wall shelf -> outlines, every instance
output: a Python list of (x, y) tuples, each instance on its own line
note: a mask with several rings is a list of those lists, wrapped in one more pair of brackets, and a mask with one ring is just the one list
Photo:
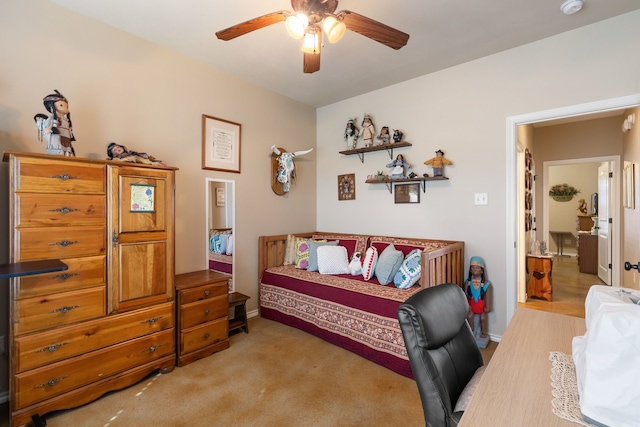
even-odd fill
[(426, 181), (439, 181), (448, 180), (449, 178), (443, 176), (429, 177), (401, 178), (403, 179), (391, 179), (386, 175), (383, 180), (373, 179), (367, 179), (364, 183), (373, 184), (385, 184), (390, 193), (392, 193), (394, 183), (400, 183), (419, 182), (424, 194), (426, 191)]
[(364, 153), (386, 150), (388, 152), (390, 159), (394, 160), (393, 159), (393, 148), (409, 147), (413, 144), (406, 142), (398, 142), (396, 143), (391, 143), (387, 144), (370, 146), (370, 147), (357, 148), (349, 150), (340, 151), (339, 153), (345, 155), (350, 155), (357, 154), (363, 164), (364, 162)]

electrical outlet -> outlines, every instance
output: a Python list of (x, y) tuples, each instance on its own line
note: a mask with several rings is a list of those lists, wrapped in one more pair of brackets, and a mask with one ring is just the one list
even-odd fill
[(488, 205), (488, 197), (487, 193), (475, 193), (475, 199), (474, 197), (475, 205)]

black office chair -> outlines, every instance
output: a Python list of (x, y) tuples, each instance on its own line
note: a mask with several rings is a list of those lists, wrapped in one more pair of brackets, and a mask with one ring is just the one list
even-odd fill
[(422, 402), (426, 425), (430, 427), (446, 427), (457, 426), (463, 412), (453, 412), (456, 402), (478, 368), (483, 365), (483, 359), (467, 320), (469, 306), (466, 297), (460, 286), (448, 283), (422, 290), (407, 299), (398, 309), (398, 317), (410, 363)]

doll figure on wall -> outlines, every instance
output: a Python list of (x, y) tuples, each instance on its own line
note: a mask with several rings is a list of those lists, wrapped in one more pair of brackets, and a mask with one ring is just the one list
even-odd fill
[(403, 136), (403, 132), (397, 129), (394, 129), (393, 134), (393, 139), (394, 143), (397, 143), (402, 141)]
[(406, 162), (402, 154), (399, 154), (394, 161), (393, 161), (385, 166), (392, 169), (390, 176), (391, 179), (401, 179), (406, 177), (407, 170), (410, 168), (410, 164)]
[(47, 95), (43, 99), (43, 104), (45, 108), (51, 115), (47, 116), (43, 114), (35, 114), (34, 120), (38, 128), (39, 140), (46, 140), (47, 144), (46, 149), (48, 154), (55, 154), (67, 156), (75, 156), (75, 151), (71, 143), (75, 140), (72, 129), (71, 119), (67, 100), (58, 90), (54, 90), (55, 93)]
[(112, 142), (108, 144), (107, 150), (108, 160), (115, 160), (151, 165), (166, 165), (163, 161), (155, 158), (154, 156), (144, 153), (128, 150), (125, 146)]
[(435, 157), (424, 162), (425, 165), (432, 165), (434, 177), (442, 177), (443, 175), (444, 165), (450, 165), (454, 163), (444, 157), (444, 152), (441, 150), (437, 150), (436, 153), (436, 157)]
[(344, 134), (344, 139), (346, 143), (346, 148), (350, 150), (351, 149), (355, 149), (357, 144), (357, 140), (360, 134), (359, 130), (355, 124), (355, 119), (350, 119), (347, 123)]
[(391, 136), (389, 132), (389, 127), (387, 126), (383, 126), (380, 133), (377, 137), (377, 145), (382, 145), (389, 144)]
[[(464, 290), (469, 302), (469, 306), (468, 321), (480, 348), (486, 348), (488, 341), (488, 314), (492, 309), (492, 289), (491, 282), (485, 277), (485, 265), (483, 259), (477, 256), (473, 256), (470, 260), (470, 264), (468, 277), (464, 285)], [(480, 331), (477, 331), (475, 323), (478, 316), (479, 320)]]
[(365, 114), (363, 121), (361, 125), (362, 129), (360, 134), (362, 138), (365, 147), (369, 147), (373, 145), (373, 140), (375, 133), (375, 128), (372, 121), (371, 117), (367, 114)]

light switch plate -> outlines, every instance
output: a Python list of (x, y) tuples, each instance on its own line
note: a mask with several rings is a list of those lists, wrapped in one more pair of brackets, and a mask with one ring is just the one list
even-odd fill
[(475, 205), (488, 205), (488, 197), (487, 193), (475, 193)]

